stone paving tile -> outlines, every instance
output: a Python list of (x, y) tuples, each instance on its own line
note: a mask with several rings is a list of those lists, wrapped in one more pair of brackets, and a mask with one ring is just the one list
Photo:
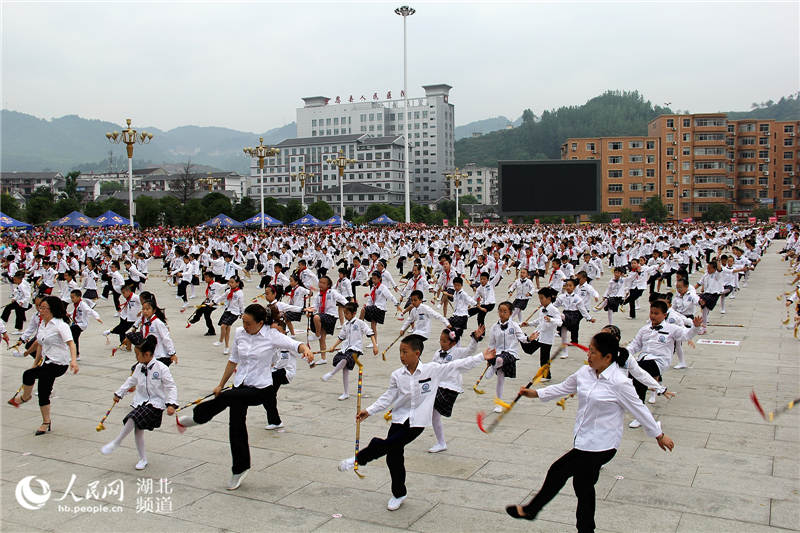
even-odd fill
[[(82, 336), (81, 372), (57, 379), (53, 401), (53, 433), (40, 437), (32, 436), (41, 418), (35, 400), (19, 409), (0, 407), (0, 529), (7, 532), (49, 531), (89, 533), (108, 530), (111, 517), (115, 531), (365, 531), (549, 531), (574, 531), (575, 498), (569, 483), (542, 512), (537, 522), (513, 521), (503, 512), (504, 505), (528, 500), (539, 487), (549, 464), (569, 449), (578, 402), (572, 399), (563, 410), (554, 404), (523, 399), (491, 436), (478, 432), (474, 413), (493, 409), (494, 379), (481, 383), (487, 394), (477, 395), (469, 389), (479, 373), (473, 370), (464, 376), (465, 392), (444, 424), (449, 450), (439, 454), (426, 453), (435, 438), (429, 428), (405, 450), (410, 497), (398, 512), (386, 511), (390, 480), (383, 460), (364, 467), (365, 479), (336, 471), (337, 463), (353, 453), (355, 396), (344, 402), (335, 401), (342, 388), (340, 376), (325, 384), (318, 377), (329, 368), (310, 369), (301, 364), (294, 382), (279, 391), (279, 408), (286, 427), (281, 431), (264, 431), (265, 415), (260, 407), (251, 408), (247, 422), (253, 469), (239, 491), (225, 491), (230, 474), (227, 413), (202, 426), (178, 435), (173, 420), (165, 416), (161, 429), (145, 434), (149, 468), (135, 472), (136, 452), (130, 436), (111, 456), (102, 456), (97, 449), (118, 433), (128, 400), (115, 407), (103, 433), (93, 430), (134, 361), (131, 353), (121, 352), (114, 358), (95, 324)], [(727, 316), (712, 313), (711, 323), (742, 323), (744, 328), (710, 327), (706, 338), (741, 340), (739, 347), (699, 345), (685, 350), (690, 369), (667, 371), (664, 382), (679, 396), (647, 405), (677, 444), (674, 452), (666, 455), (641, 431), (626, 428), (618, 455), (602, 470), (597, 486), (597, 528), (605, 532), (773, 532), (800, 529), (800, 447), (800, 407), (769, 423), (757, 416), (748, 396), (755, 389), (767, 411), (796, 398), (800, 382), (800, 343), (777, 322), (783, 310), (773, 297), (783, 289), (785, 266), (774, 253), (768, 253), (748, 287), (729, 303)], [(196, 328), (186, 329), (172, 290), (153, 275), (147, 289), (155, 291), (167, 315), (180, 360), (173, 368), (181, 404), (207, 394), (218, 382), (227, 358)], [(76, 494), (83, 494), (89, 481), (124, 480), (126, 493), (121, 516), (60, 512), (56, 504), (74, 473)], [(165, 477), (172, 483), (171, 514), (136, 513), (138, 480)], [(400, 365), (394, 349), (386, 360), (366, 358), (363, 405), (368, 405), (385, 390), (390, 372)], [(27, 511), (14, 502), (17, 482), (29, 474), (49, 482), (52, 491), (50, 501), (39, 511)], [(31, 360), (8, 356), (0, 367), (0, 382), (9, 398)], [(507, 381), (504, 397), (507, 401), (538, 367), (538, 359), (523, 355), (518, 365), (519, 379)], [(388, 425), (377, 415), (361, 425), (361, 445), (385, 435)], [(552, 369), (559, 379), (580, 368), (584, 358), (574, 350), (567, 360), (558, 360)], [(646, 317), (633, 321), (619, 319), (623, 339), (631, 339)], [(382, 343), (397, 336), (401, 322), (389, 319), (381, 331)], [(582, 325), (583, 342), (602, 327), (605, 314), (597, 313), (598, 323)], [(97, 307), (106, 322), (114, 324), (110, 302), (101, 301)], [(256, 295), (255, 283), (245, 286), (246, 298)], [(604, 291), (609, 275), (596, 281), (596, 289)], [(507, 276), (498, 294), (511, 282)], [(436, 344), (429, 341), (426, 356)]]

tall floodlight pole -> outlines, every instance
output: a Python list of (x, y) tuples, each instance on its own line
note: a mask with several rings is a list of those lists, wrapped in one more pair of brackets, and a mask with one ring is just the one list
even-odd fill
[(124, 143), (127, 149), (128, 165), (128, 175), (129, 181), (128, 185), (129, 207), (129, 218), (131, 229), (134, 230), (134, 209), (132, 189), (132, 182), (133, 178), (132, 171), (132, 166), (133, 148), (134, 144), (148, 144), (154, 135), (143, 131), (137, 135), (137, 131), (131, 128), (131, 119), (126, 119), (127, 128), (118, 133), (117, 131), (106, 133), (106, 136), (110, 143), (117, 144)]
[(279, 153), (279, 149), (267, 146), (263, 144), (263, 137), (259, 137), (259, 145), (254, 147), (247, 147), (243, 148), (243, 152), (250, 157), (258, 159), (260, 174), (260, 207), (261, 229), (265, 229), (264, 196), (264, 158), (275, 156)]
[(405, 139), (404, 166), (405, 200), (405, 223), (411, 223), (410, 198), (409, 157), (409, 145), (410, 139), (409, 132), (407, 70), (407, 39), (406, 18), (416, 13), (413, 8), (405, 5), (395, 9), (395, 13), (403, 17), (403, 55), (404, 77), (404, 88), (403, 92), (404, 98), (404, 119), (405, 123), (404, 134)]
[(300, 186), (301, 202), (301, 206), (304, 214), (306, 210), (306, 206), (304, 200), (304, 196), (305, 184), (307, 179), (313, 177), (313, 173), (305, 172), (303, 167), (300, 167), (299, 172), (290, 174), (291, 181), (299, 181)]

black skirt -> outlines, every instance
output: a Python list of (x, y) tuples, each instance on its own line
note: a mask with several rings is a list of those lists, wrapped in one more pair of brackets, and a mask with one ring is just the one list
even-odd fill
[(254, 268), (255, 264), (255, 259), (248, 259), (246, 265), (245, 264), (245, 269), (246, 271), (250, 271)]
[(574, 311), (564, 310), (564, 318), (562, 326), (570, 330), (577, 328), (582, 317), (580, 311)]
[(459, 393), (457, 392), (440, 386), (437, 389), (434, 405), (435, 410), (445, 417), (451, 417), (453, 407)]
[(468, 322), (468, 316), (460, 315), (453, 315), (448, 319), (452, 327), (463, 330), (467, 328)]
[(287, 321), (294, 322), (298, 322), (300, 321), (302, 316), (301, 312), (287, 311), (283, 314)]
[(123, 418), (123, 425), (129, 419), (133, 420), (136, 428), (142, 430), (149, 430), (151, 431), (161, 426), (163, 411), (164, 410), (153, 407), (151, 404), (145, 403), (135, 407)]
[(338, 317), (328, 314), (322, 313), (317, 315), (320, 317), (321, 324), (325, 332), (330, 335), (334, 333), (336, 322)]
[(191, 285), (195, 286), (199, 286), (200, 282), (199, 276), (195, 275), (193, 275), (191, 281)]
[(375, 322), (379, 324), (384, 324), (385, 316), (386, 311), (380, 309), (375, 306), (366, 306), (364, 318), (366, 322)]
[(347, 361), (345, 367), (348, 370), (352, 370), (355, 366), (355, 360), (352, 354), (359, 353), (352, 350), (348, 350), (344, 352), (339, 351), (335, 355), (332, 363), (333, 367), (336, 367), (340, 361), (345, 360)]
[(613, 312), (617, 312), (624, 298), (618, 297), (608, 297), (605, 307), (607, 310), (611, 310)]
[(513, 307), (521, 310), (525, 310), (527, 308), (529, 300), (527, 299), (515, 299), (513, 303)]
[[(497, 356), (502, 356), (503, 363), (501, 368), (499, 370), (503, 371), (505, 377), (512, 378), (516, 378), (516, 358), (508, 352), (502, 352)], [(496, 362), (496, 357), (487, 362), (493, 366)]]
[(94, 289), (86, 289), (83, 294), (83, 298), (89, 299), (92, 300), (98, 299), (98, 294), (96, 290)]
[(706, 308), (710, 310), (714, 309), (720, 295), (716, 293), (702, 293), (699, 298), (700, 305), (702, 308)]
[(225, 311), (220, 318), (217, 325), (223, 325), (230, 326), (234, 324), (238, 319), (240, 317), (228, 311)]

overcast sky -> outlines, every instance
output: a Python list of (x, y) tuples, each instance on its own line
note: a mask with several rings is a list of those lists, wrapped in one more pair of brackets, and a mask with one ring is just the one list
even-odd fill
[[(129, 116), (136, 125), (169, 129), (183, 125), (221, 126), (259, 133), (293, 121), (302, 96), (384, 96), (389, 89), (397, 99), (402, 88), (402, 18), (392, 12), (402, 2), (182, 3), (15, 3), (2, 0), (2, 106), (48, 119), (70, 114), (122, 123)], [(515, 120), (528, 107), (538, 114), (544, 109), (580, 104), (608, 89), (638, 89), (650, 101), (696, 112), (749, 109), (751, 102), (778, 98), (800, 90), (800, 7), (798, 2), (714, 3), (646, 2), (626, 3), (538, 3), (534, 2), (436, 3), (411, 2), (417, 13), (408, 19), (409, 96), (421, 96), (423, 84), (446, 83), (453, 86), (450, 101), (455, 105), (457, 125), (501, 114)]]

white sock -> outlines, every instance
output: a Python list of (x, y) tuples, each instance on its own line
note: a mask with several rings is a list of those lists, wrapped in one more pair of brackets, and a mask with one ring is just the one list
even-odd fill
[(608, 323), (609, 325), (613, 323), (613, 312), (609, 309), (608, 311), (607, 309), (608, 319)]
[(684, 363), (685, 365), (684, 353), (682, 347), (682, 343), (676, 343), (675, 346), (675, 352), (678, 359), (679, 364), (683, 365)]
[(725, 311), (725, 296), (720, 297), (721, 311)]
[(347, 362), (346, 358), (339, 361), (339, 362), (330, 372), (329, 374), (331, 377), (340, 370), (344, 369), (345, 366)]
[(702, 325), (705, 327), (707, 324), (709, 309), (707, 308), (703, 308), (702, 311)]
[(120, 446), (121, 442), (130, 432), (134, 430), (135, 426), (133, 419), (129, 418), (125, 423), (120, 433), (117, 437), (113, 442), (115, 446)]
[(444, 432), (443, 427), (441, 414), (436, 410), (434, 408), (432, 415), (432, 424), (433, 430), (437, 440), (437, 444), (444, 446), (445, 444)]
[(514, 310), (512, 313), (512, 317), (511, 317), (515, 322), (519, 323), (521, 318), (521, 310), (518, 308), (514, 308)]
[(504, 375), (503, 371), (498, 369), (497, 371), (496, 398), (502, 398), (504, 387)]
[[(349, 395), (349, 378), (350, 370), (349, 370), (345, 368), (342, 370), (343, 382), (343, 390), (344, 394)], [(346, 362), (347, 361), (343, 361), (339, 363), (341, 364)]]
[(140, 460), (145, 461), (147, 460), (145, 451), (144, 436), (144, 430), (140, 429), (135, 429), (134, 434), (138, 455)]

